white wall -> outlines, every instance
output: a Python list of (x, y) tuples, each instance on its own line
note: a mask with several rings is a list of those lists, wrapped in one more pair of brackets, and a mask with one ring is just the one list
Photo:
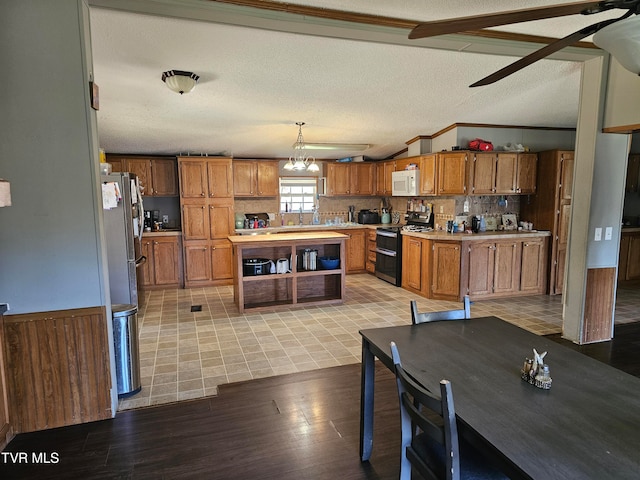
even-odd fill
[(3, 68), (0, 94), (0, 176), (11, 182), (12, 207), (0, 208), (0, 302), (9, 302), (13, 313), (48, 311), (105, 305), (103, 254), (99, 231), (101, 223), (98, 194), (96, 117), (89, 104), (88, 85), (91, 56), (87, 26), (86, 6), (82, 0), (3, 0), (0, 4), (0, 16), (3, 20), (0, 52)]
[(604, 127), (609, 128), (628, 126), (635, 126), (636, 130), (640, 122), (640, 110), (638, 107), (640, 104), (640, 76), (633, 74), (622, 67), (615, 59), (611, 59), (608, 82), (609, 82), (605, 106)]

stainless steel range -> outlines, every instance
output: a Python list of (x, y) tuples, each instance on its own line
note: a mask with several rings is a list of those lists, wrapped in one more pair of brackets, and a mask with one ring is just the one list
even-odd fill
[(376, 277), (380, 278), (394, 285), (401, 286), (401, 267), (402, 263), (401, 252), (402, 247), (401, 226), (390, 226), (388, 227), (378, 227), (376, 233), (376, 262), (375, 273)]

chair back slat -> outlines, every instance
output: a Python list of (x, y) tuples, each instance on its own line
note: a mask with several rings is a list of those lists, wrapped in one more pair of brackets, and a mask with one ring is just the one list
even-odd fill
[(435, 321), (454, 320), (468, 319), (471, 318), (470, 307), (470, 300), (468, 295), (463, 298), (463, 309), (458, 309), (434, 312), (428, 312), (418, 313), (417, 304), (415, 300), (410, 301), (412, 324), (418, 324), (431, 322)]

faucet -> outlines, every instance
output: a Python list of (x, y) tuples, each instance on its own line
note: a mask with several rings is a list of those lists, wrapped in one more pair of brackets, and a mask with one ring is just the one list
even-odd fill
[(299, 225), (303, 225), (303, 212), (302, 205), (299, 210)]

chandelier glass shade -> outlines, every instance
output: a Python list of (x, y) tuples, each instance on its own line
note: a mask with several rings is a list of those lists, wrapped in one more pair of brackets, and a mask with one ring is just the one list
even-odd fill
[(315, 163), (315, 158), (307, 155), (305, 151), (306, 145), (305, 145), (302, 133), (302, 126), (306, 123), (302, 122), (295, 122), (299, 126), (299, 130), (297, 139), (293, 146), (294, 150), (294, 154), (290, 156), (288, 161), (283, 168), (290, 171), (294, 170), (299, 171), (305, 170), (313, 172), (319, 172), (319, 166)]
[(178, 70), (172, 70), (163, 72), (162, 77), (163, 82), (173, 91), (182, 95), (183, 94), (192, 91), (199, 79), (199, 76), (191, 72)]
[(640, 15), (637, 14), (626, 19), (617, 22), (605, 27), (593, 35), (593, 43), (604, 50), (608, 51), (624, 68), (637, 75), (640, 75)]

